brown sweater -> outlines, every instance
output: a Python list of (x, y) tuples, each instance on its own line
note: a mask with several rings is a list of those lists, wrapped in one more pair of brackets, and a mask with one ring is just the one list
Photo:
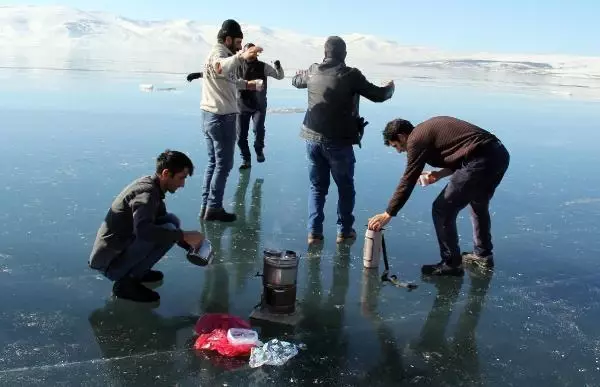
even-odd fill
[(407, 164), (404, 174), (389, 203), (386, 212), (394, 217), (408, 200), (426, 164), (439, 168), (448, 168), (455, 170), (459, 168), (461, 164), (478, 146), (497, 140), (495, 136), (479, 127), (470, 123), (452, 117), (438, 116), (427, 120), (417, 125), (409, 136), (407, 146)]

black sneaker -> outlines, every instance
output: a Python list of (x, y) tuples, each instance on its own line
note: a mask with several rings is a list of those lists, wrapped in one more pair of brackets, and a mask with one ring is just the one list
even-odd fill
[(244, 160), (241, 165), (240, 164), (239, 170), (243, 170), (251, 168), (251, 162), (248, 160)]
[(438, 276), (460, 276), (464, 275), (464, 270), (461, 265), (453, 266), (449, 266), (443, 261), (436, 264), (429, 264), (423, 265), (421, 271), (423, 275)]
[(150, 303), (159, 301), (160, 297), (158, 293), (149, 289), (136, 280), (131, 278), (125, 278), (115, 282), (113, 286), (113, 293), (115, 297), (132, 301), (146, 303)]
[(462, 259), (463, 263), (477, 266), (483, 269), (490, 269), (494, 267), (494, 261), (493, 254), (486, 256), (480, 256), (472, 252), (462, 252)]
[(144, 274), (144, 275), (140, 280), (141, 283), (153, 283), (162, 281), (164, 277), (163, 273), (159, 271), (151, 270)]
[(206, 211), (204, 218), (205, 221), (211, 221), (232, 222), (238, 218), (235, 214), (226, 212), (223, 208), (218, 209), (214, 209), (209, 208)]
[(308, 244), (311, 245), (323, 242), (324, 238), (325, 237), (321, 234), (313, 233), (309, 233), (308, 236)]
[(256, 150), (256, 155), (257, 161), (258, 163), (262, 163), (265, 162), (265, 158), (264, 154), (262, 150)]

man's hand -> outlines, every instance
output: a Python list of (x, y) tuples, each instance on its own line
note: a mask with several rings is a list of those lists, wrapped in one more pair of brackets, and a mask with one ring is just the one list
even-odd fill
[(257, 58), (258, 54), (262, 52), (263, 50), (262, 48), (257, 46), (253, 46), (240, 53), (240, 57), (243, 59), (250, 61), (254, 60)]
[(395, 85), (393, 80), (389, 80), (383, 87), (384, 87), (387, 89), (386, 94), (386, 99), (390, 99), (393, 95), (395, 91)]
[(421, 178), (419, 179), (423, 179), (427, 182), (427, 186), (429, 184), (433, 184), (442, 179), (448, 176), (452, 175), (453, 171), (450, 169), (446, 168), (441, 170), (433, 171), (423, 171), (421, 174)]
[(281, 68), (281, 64), (279, 60), (275, 60), (274, 63), (275, 68), (277, 69)]
[(256, 82), (254, 80), (250, 80), (246, 82), (246, 90), (251, 91), (256, 91), (257, 87)]
[(246, 90), (255, 91), (262, 91), (263, 87), (263, 81), (260, 79), (256, 79), (258, 80), (250, 80), (246, 82)]
[(183, 240), (193, 248), (197, 248), (201, 245), (205, 238), (203, 234), (197, 231), (184, 231), (183, 234)]
[(423, 171), (421, 174), (420, 180), (421, 182), (425, 181), (425, 184), (422, 184), (423, 186), (435, 183), (436, 182), (440, 179), (440, 177), (437, 171)]
[(379, 231), (386, 225), (389, 223), (392, 218), (393, 217), (386, 212), (376, 215), (369, 219), (368, 226), (369, 230)]
[(198, 72), (196, 73), (192, 73), (188, 74), (186, 78), (188, 82), (191, 82), (196, 79), (204, 77), (202, 72)]

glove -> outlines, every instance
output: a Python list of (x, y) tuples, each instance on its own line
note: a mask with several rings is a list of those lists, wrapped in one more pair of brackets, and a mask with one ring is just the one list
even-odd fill
[(188, 74), (186, 78), (188, 82), (191, 82), (196, 79), (204, 77), (202, 72), (197, 72), (199, 73), (192, 73)]
[(281, 64), (279, 60), (275, 60), (274, 63), (275, 67), (277, 68), (281, 68)]

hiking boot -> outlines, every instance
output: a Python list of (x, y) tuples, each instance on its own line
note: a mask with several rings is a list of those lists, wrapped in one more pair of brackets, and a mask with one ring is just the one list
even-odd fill
[(262, 150), (256, 150), (256, 155), (257, 161), (258, 163), (262, 163), (265, 162), (265, 158), (264, 154)]
[(347, 233), (338, 233), (336, 239), (336, 243), (351, 242), (355, 241), (357, 235), (355, 230), (353, 229), (351, 232)]
[(240, 165), (239, 170), (243, 170), (250, 169), (251, 167), (251, 162), (248, 160), (243, 160), (242, 164)]
[(463, 263), (471, 265), (475, 265), (483, 269), (490, 269), (494, 267), (494, 263), (493, 254), (485, 256), (480, 256), (472, 252), (463, 252), (462, 257)]
[(226, 212), (223, 208), (217, 209), (207, 208), (204, 218), (205, 221), (211, 221), (232, 222), (238, 218), (235, 214)]
[(153, 283), (162, 281), (164, 277), (163, 273), (160, 271), (150, 270), (144, 274), (140, 280), (141, 283)]
[(139, 281), (132, 278), (123, 278), (123, 279), (116, 281), (113, 286), (113, 293), (115, 297), (122, 299), (130, 300), (135, 302), (150, 303), (155, 302), (160, 300), (160, 296), (157, 292), (153, 291), (142, 285)]
[(319, 243), (323, 242), (324, 238), (325, 237), (321, 234), (313, 233), (309, 233), (308, 236), (308, 244), (310, 245)]
[(442, 261), (436, 264), (429, 264), (423, 265), (421, 271), (423, 275), (438, 276), (464, 276), (464, 270), (461, 265), (451, 266), (446, 263), (447, 262)]

